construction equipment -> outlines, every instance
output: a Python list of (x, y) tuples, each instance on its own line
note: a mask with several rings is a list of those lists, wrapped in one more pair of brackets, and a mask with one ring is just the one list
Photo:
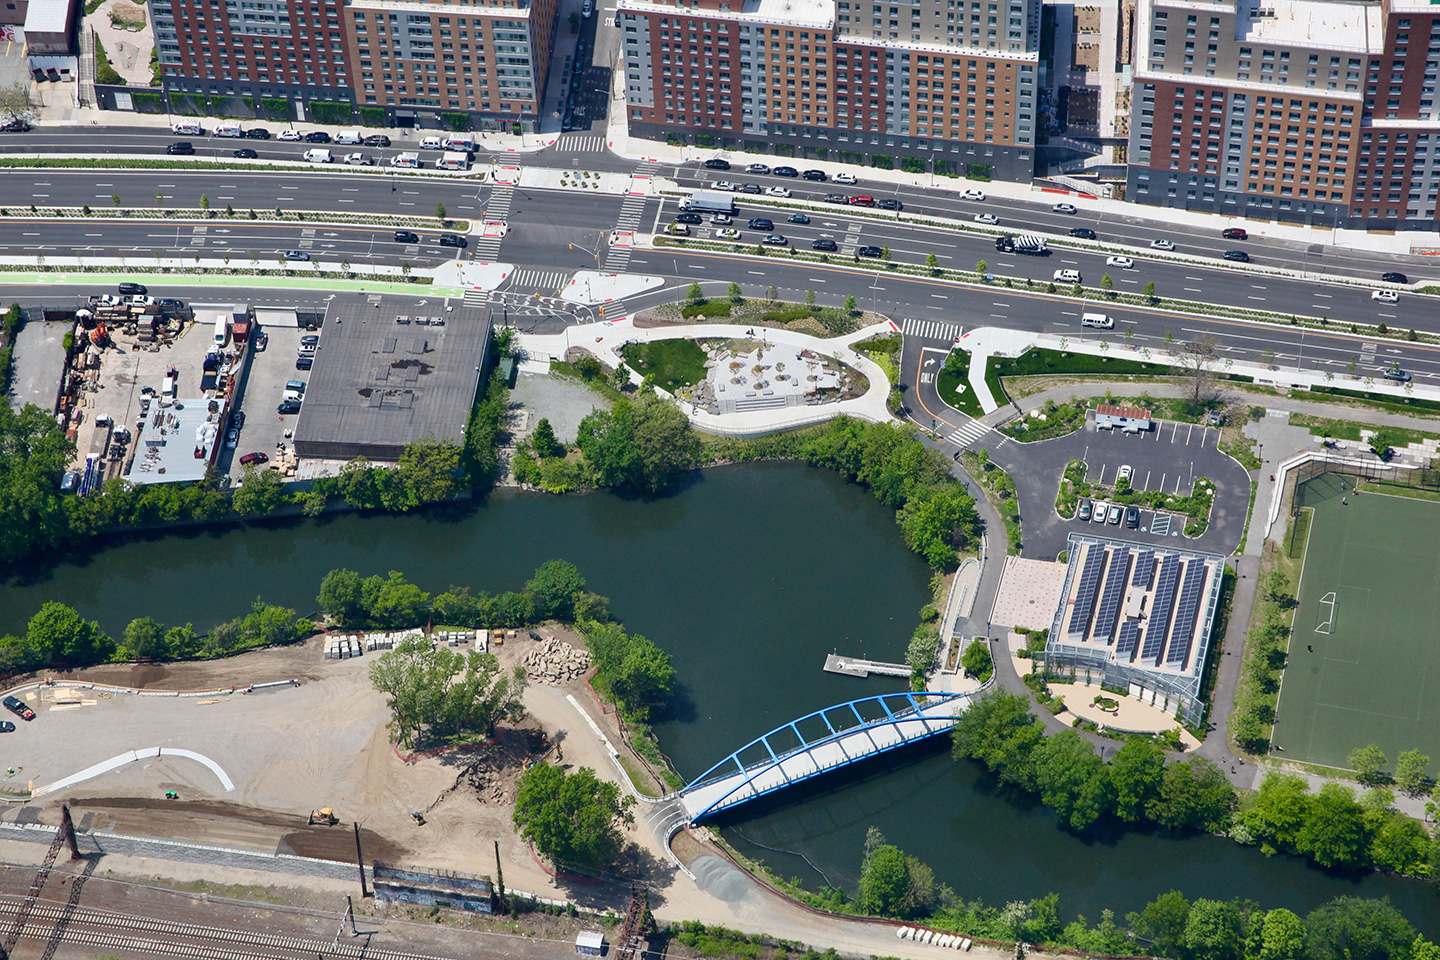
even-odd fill
[(335, 815), (332, 808), (323, 808), (318, 810), (312, 810), (308, 819), (308, 824), (312, 825), (319, 824), (330, 826), (338, 824), (339, 820)]

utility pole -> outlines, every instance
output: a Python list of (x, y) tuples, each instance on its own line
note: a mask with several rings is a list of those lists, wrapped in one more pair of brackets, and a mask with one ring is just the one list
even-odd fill
[(364, 864), (358, 822), (353, 822), (357, 861), (362, 900), (370, 895), (367, 889), (364, 868)]
[(496, 864), (498, 903), (499, 912), (503, 915), (506, 913), (505, 894), (503, 879), (503, 873), (497, 839), (494, 842), (494, 848)]

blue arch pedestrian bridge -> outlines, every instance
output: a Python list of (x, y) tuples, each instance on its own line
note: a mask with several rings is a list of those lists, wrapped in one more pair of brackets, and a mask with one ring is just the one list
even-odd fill
[(688, 823), (697, 824), (748, 802), (880, 754), (948, 732), (956, 718), (979, 691), (960, 694), (947, 692), (893, 693), (859, 699), (820, 710), (770, 731), (733, 753), (671, 797), (678, 802)]

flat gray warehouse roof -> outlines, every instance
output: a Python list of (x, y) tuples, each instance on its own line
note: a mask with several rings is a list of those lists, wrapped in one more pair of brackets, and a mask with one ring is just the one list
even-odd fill
[(295, 449), (300, 458), (346, 460), (361, 456), (378, 461), (398, 461), (406, 444), (432, 436), (459, 443), (475, 397), (489, 341), (490, 323), (488, 311), (456, 306), (447, 313), (442, 305), (416, 308), (414, 300), (333, 301), (324, 324), (296, 430)]

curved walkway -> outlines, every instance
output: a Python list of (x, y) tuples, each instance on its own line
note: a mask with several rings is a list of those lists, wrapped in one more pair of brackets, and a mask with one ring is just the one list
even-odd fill
[(35, 788), (31, 798), (38, 798), (110, 772), (132, 762), (144, 759), (171, 756), (191, 759), (210, 769), (218, 778), (226, 792), (234, 791), (235, 784), (218, 763), (200, 753), (186, 749), (157, 747), (149, 747), (137, 750), (133, 750), (93, 765), (50, 784)]

